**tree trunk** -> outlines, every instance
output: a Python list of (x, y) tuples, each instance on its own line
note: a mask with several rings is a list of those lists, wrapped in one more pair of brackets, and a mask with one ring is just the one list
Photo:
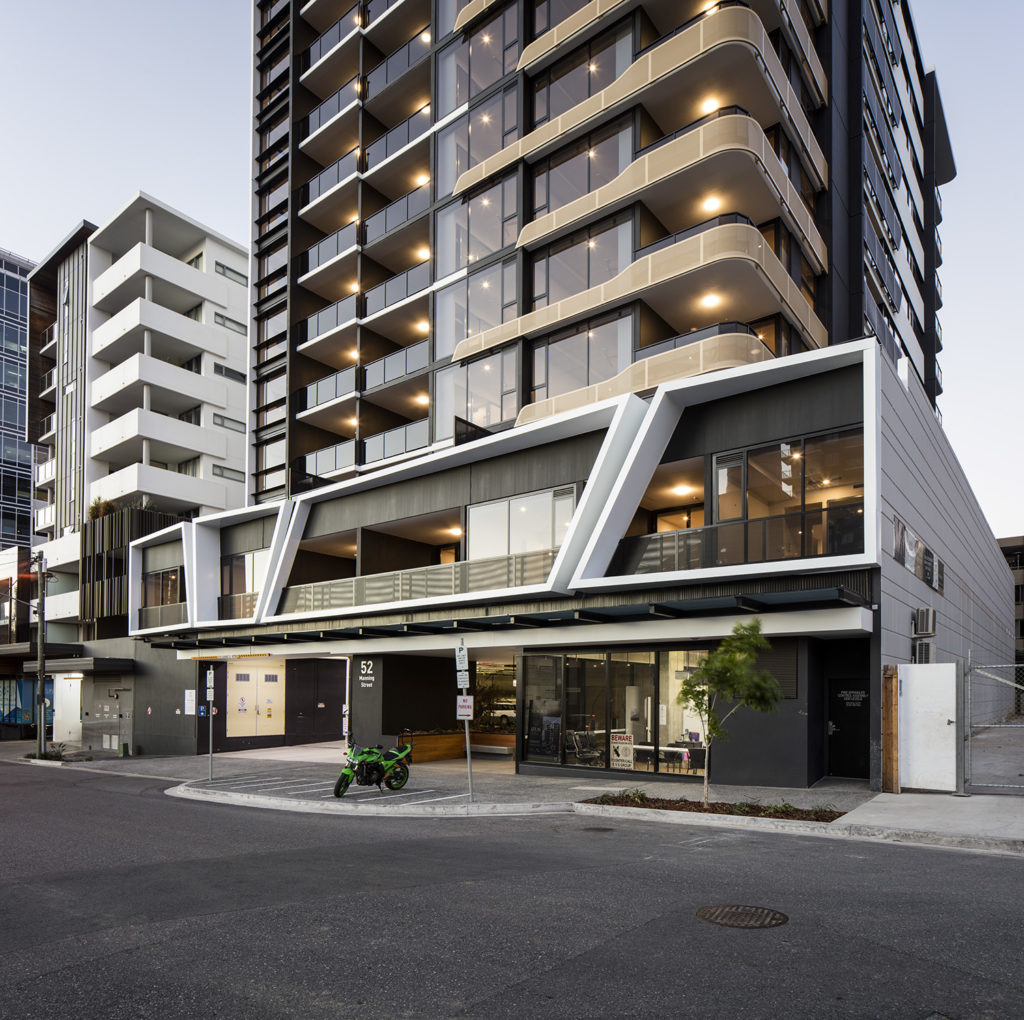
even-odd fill
[(710, 742), (706, 742), (705, 747), (705, 763), (704, 774), (703, 803), (706, 809), (709, 805), (709, 790)]

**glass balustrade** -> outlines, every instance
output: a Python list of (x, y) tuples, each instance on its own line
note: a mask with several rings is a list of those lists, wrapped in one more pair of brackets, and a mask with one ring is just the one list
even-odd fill
[(332, 165), (326, 168), (310, 180), (306, 186), (305, 204), (311, 203), (341, 182), (359, 171), (360, 148), (356, 147), (348, 152)]
[(218, 619), (238, 619), (252, 617), (254, 613), (259, 592), (246, 592), (237, 594), (218, 596)]
[(359, 99), (359, 76), (356, 75), (342, 86), (337, 92), (323, 102), (308, 115), (306, 137), (310, 136), (316, 131), (353, 102)]
[(366, 390), (394, 381), (412, 373), (425, 370), (429, 363), (429, 341), (426, 340), (371, 362), (364, 367)]
[(364, 226), (365, 234), (365, 244), (370, 244), (428, 209), (430, 204), (430, 185), (425, 184), (366, 218)]
[(684, 126), (674, 132), (659, 139), (638, 150), (635, 155), (637, 159), (722, 117), (737, 115), (750, 116), (749, 112), (742, 107), (735, 105), (723, 107)]
[(307, 317), (305, 327), (307, 341), (325, 334), (345, 323), (354, 320), (359, 314), (358, 295), (353, 294), (311, 316)]
[(306, 397), (306, 409), (308, 410), (327, 403), (338, 398), (348, 396), (356, 392), (358, 380), (358, 374), (356, 366), (351, 366), (305, 387)]
[(323, 240), (312, 246), (303, 254), (301, 268), (301, 272), (310, 272), (325, 264), (343, 252), (353, 248), (358, 242), (358, 222), (351, 222)]
[(378, 574), (332, 580), (284, 588), (277, 612), (282, 614), (319, 612), (374, 604), (447, 597), (475, 591), (501, 590), (546, 583), (558, 550), (543, 550), (510, 556), (461, 561)]
[(366, 86), (365, 99), (371, 99), (401, 77), (430, 53), (431, 46), (428, 34), (425, 40), (419, 33), (369, 71), (366, 78)]
[(370, 0), (366, 7), (366, 22), (367, 26), (371, 25), (392, 7), (401, 2), (401, 0)]
[(368, 438), (363, 441), (363, 464), (369, 464), (427, 447), (429, 443), (429, 418), (424, 418)]
[(347, 440), (338, 444), (306, 455), (304, 459), (304, 467), (307, 474), (317, 476), (324, 476), (335, 472), (349, 469), (355, 467), (357, 444), (355, 440)]
[(369, 145), (366, 150), (366, 172), (368, 172), (418, 138), (428, 132), (431, 126), (429, 114), (430, 109), (428, 103), (405, 121), (388, 131)]
[(365, 315), (368, 317), (421, 291), (428, 287), (431, 281), (431, 268), (428, 260), (368, 290), (365, 295), (366, 303)]
[(139, 608), (139, 629), (146, 629), (165, 626), (170, 626), (187, 622), (187, 603), (176, 603), (172, 604)]
[(361, 21), (360, 4), (356, 3), (342, 17), (316, 39), (307, 51), (305, 64), (306, 70), (314, 65), (343, 39), (349, 35), (360, 26)]
[(679, 349), (706, 339), (720, 335), (741, 333), (756, 337), (755, 331), (747, 324), (735, 321), (714, 324), (706, 327), (640, 348), (634, 354), (634, 363), (673, 350)]

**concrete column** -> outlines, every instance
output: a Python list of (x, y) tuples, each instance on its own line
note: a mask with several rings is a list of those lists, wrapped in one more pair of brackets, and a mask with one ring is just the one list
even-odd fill
[[(143, 336), (143, 354), (149, 357), (152, 353), (152, 335), (150, 329), (144, 329)], [(149, 279), (147, 276), (147, 283)]]
[(144, 437), (142, 444), (141, 463), (147, 466), (150, 464), (150, 440)]
[(143, 410), (151, 410), (151, 391), (150, 384), (144, 382), (143, 389), (143, 398), (142, 402)]
[(147, 207), (144, 214), (144, 220), (145, 224), (144, 231), (144, 241), (146, 245), (153, 246), (153, 210)]
[(144, 278), (144, 298), (148, 301), (153, 301), (153, 283), (152, 279), (148, 274)]

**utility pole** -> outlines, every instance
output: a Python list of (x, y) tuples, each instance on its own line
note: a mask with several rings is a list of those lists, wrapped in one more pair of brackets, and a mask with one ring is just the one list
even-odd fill
[(46, 574), (42, 550), (36, 554), (37, 576), (37, 685), (36, 696), (37, 718), (37, 755), (41, 759), (45, 751), (45, 612)]

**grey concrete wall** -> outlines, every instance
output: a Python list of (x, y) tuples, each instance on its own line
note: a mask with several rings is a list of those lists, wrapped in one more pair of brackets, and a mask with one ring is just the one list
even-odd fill
[[(970, 658), (977, 663), (1012, 663), (1013, 578), (962, 468), (917, 379), (911, 373), (906, 387), (887, 357), (879, 358), (881, 413), (880, 457), (881, 477), (881, 654), (883, 663), (908, 663), (911, 659), (911, 612), (918, 607), (934, 607), (937, 618), (935, 641), (938, 662)], [(944, 594), (940, 594), (893, 558), (893, 518), (897, 514), (944, 564)], [(990, 442), (1000, 442), (1010, 437), (991, 436)]]

